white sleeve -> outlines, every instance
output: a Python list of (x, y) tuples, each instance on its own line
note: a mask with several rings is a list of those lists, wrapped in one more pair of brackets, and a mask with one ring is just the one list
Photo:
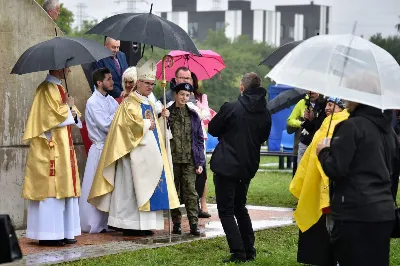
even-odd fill
[(66, 120), (60, 124), (59, 123), (58, 127), (62, 127), (70, 125), (75, 124), (75, 121), (72, 115), (70, 108), (68, 108), (68, 116)]
[(108, 132), (111, 124), (113, 120), (115, 113), (108, 115), (108, 113), (106, 113), (101, 105), (95, 102), (93, 103), (94, 102), (87, 104), (86, 109), (88, 115), (93, 119), (94, 123), (98, 128), (104, 132)]
[(68, 107), (68, 116), (66, 120), (60, 124), (59, 123), (58, 127), (62, 127), (70, 125), (75, 125), (79, 128), (82, 128), (82, 124), (81, 121), (77, 115), (77, 117), (78, 123), (76, 123), (74, 118), (73, 117), (70, 109)]
[(155, 109), (157, 110), (155, 110), (157, 114), (160, 114), (162, 112), (163, 106), (161, 102), (162, 101), (157, 100), (155, 104)]

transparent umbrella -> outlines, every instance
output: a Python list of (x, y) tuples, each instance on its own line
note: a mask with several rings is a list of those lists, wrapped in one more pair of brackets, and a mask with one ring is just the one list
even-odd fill
[(344, 35), (319, 35), (302, 42), (282, 59), (266, 76), (278, 83), (316, 92), (329, 96), (333, 96), (352, 101), (376, 107), (382, 109), (400, 109), (400, 66), (396, 61), (387, 51), (360, 37), (350, 34)]

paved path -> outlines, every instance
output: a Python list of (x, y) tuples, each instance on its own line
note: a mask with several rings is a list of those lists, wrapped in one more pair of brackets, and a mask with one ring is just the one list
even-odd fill
[[(72, 246), (58, 247), (41, 247), (35, 241), (24, 238), (24, 231), (18, 231), (20, 245), (24, 255), (24, 259), (20, 261), (5, 265), (35, 265), (64, 262), (86, 258), (92, 258), (101, 256), (146, 248), (153, 248), (162, 246), (179, 244), (179, 243), (201, 239), (206, 239), (224, 235), (222, 227), (219, 221), (216, 206), (215, 204), (209, 204), (209, 210), (212, 215), (211, 219), (199, 219), (199, 226), (203, 233), (201, 237), (194, 237), (189, 235), (189, 226), (185, 216), (182, 222), (182, 229), (184, 233), (182, 236), (173, 236), (171, 242), (169, 242), (168, 229), (156, 231), (154, 236), (146, 238), (142, 237), (123, 237), (121, 232), (112, 232), (100, 234), (87, 234), (77, 237), (78, 243)], [(293, 213), (292, 209), (286, 208), (263, 207), (255, 206), (248, 206), (250, 216), (253, 222), (253, 227), (256, 231), (265, 229), (293, 224)], [(167, 219), (165, 222), (165, 228), (169, 228)]]

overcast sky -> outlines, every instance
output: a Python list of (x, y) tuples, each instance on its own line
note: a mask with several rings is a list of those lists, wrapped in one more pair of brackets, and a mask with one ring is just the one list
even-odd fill
[[(395, 24), (400, 23), (400, 0), (314, 0), (314, 4), (327, 5), (332, 7), (331, 34), (351, 33), (354, 22), (357, 21), (357, 25), (356, 34), (368, 37), (380, 31), (384, 35), (396, 34)], [(84, 11), (87, 20), (95, 18), (101, 20), (107, 16), (111, 16), (117, 13), (127, 12), (127, 1), (101, 0), (60, 0), (61, 3), (75, 14), (79, 12), (77, 6), (80, 3), (84, 3), (87, 7)], [(274, 10), (275, 5), (284, 5), (309, 4), (311, 1), (297, 0), (251, 0), (253, 9)], [(171, 11), (171, 0), (148, 0), (137, 4), (138, 12), (148, 12), (151, 5), (145, 2), (153, 3), (153, 12)], [(209, 10), (213, 7), (212, 0), (197, 0), (197, 6), (198, 10)], [(221, 0), (221, 8), (227, 9), (227, 0)]]

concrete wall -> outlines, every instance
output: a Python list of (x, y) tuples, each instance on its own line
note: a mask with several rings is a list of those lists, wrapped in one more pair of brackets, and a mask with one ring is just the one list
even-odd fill
[[(10, 214), (14, 223), (17, 228), (23, 228), (26, 224), (26, 212), (27, 202), (21, 198), (21, 194), (28, 148), (22, 141), (25, 125), (33, 99), (36, 87), (46, 78), (46, 71), (19, 76), (9, 74), (20, 55), (28, 48), (38, 43), (49, 39), (55, 36), (55, 24), (43, 9), (33, 0), (19, 0), (7, 1), (1, 0), (0, 5), (0, 213)], [(75, 98), (75, 103), (83, 114), (85, 104), (90, 92), (88, 84), (80, 66), (72, 67), (72, 72), (68, 80), (68, 87), (71, 95)], [(86, 158), (79, 131), (74, 128), (74, 139), (79, 165), (80, 176), (82, 177), (84, 170)]]

